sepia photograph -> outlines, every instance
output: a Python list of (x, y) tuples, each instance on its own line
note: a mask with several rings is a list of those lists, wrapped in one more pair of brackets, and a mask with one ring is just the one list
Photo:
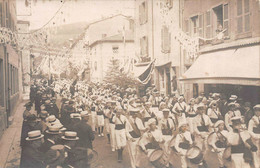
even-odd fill
[(260, 0), (0, 0), (0, 168), (260, 168)]

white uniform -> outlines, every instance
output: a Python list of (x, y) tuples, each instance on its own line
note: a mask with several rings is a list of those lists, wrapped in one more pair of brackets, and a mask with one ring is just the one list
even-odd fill
[(187, 117), (190, 132), (193, 133), (194, 132), (193, 125), (193, 121), (197, 114), (196, 112), (197, 110), (196, 105), (192, 106), (191, 105), (187, 106), (187, 107), (186, 111), (188, 115), (188, 119)]
[(207, 148), (207, 138), (211, 130), (211, 128), (210, 127), (214, 126), (213, 125), (210, 119), (207, 115), (204, 114), (200, 115), (199, 114), (195, 117), (194, 121), (193, 126), (195, 134), (195, 141), (197, 146), (204, 152), (206, 152)]
[(207, 114), (213, 123), (215, 123), (219, 118), (220, 115), (221, 117), (221, 114), (218, 108), (216, 109), (208, 108), (207, 113)]
[(97, 114), (96, 109), (97, 111), (96, 107), (97, 108), (95, 104), (93, 102), (90, 108), (91, 108), (91, 117), (92, 125), (91, 123), (92, 131), (95, 131), (97, 120)]
[(191, 133), (187, 131), (186, 132), (177, 134), (176, 136), (175, 143), (174, 148), (175, 146), (176, 151), (180, 154), (181, 160), (181, 162), (182, 168), (187, 168), (188, 166), (186, 157), (187, 151), (187, 146), (190, 146), (193, 142), (192, 143)]
[(257, 147), (259, 149), (255, 152), (253, 152), (254, 164), (255, 168), (259, 168), (260, 166), (260, 117), (257, 117), (255, 114), (255, 117), (254, 115), (250, 121), (249, 120), (248, 131), (252, 137), (254, 143)]
[(230, 111), (225, 114), (225, 125), (228, 131), (232, 131), (233, 130), (232, 127), (232, 123), (231, 118), (237, 116), (241, 116), (241, 114), (239, 110), (235, 110), (237, 111)]
[(115, 124), (115, 135), (116, 145), (116, 149), (120, 149), (125, 147), (127, 142), (127, 134), (128, 132), (126, 130), (126, 125), (129, 124), (127, 118), (123, 115), (121, 115), (118, 117), (115, 115), (112, 120)]
[(173, 108), (174, 109), (172, 109), (175, 114), (179, 114), (177, 115), (177, 119), (178, 123), (185, 122), (186, 122), (186, 118), (185, 113), (187, 108), (187, 104), (185, 102), (179, 103), (181, 102), (176, 102)]
[(98, 105), (97, 108), (97, 126), (99, 127), (104, 126), (104, 118), (103, 107), (100, 105)]
[(241, 141), (245, 142), (248, 138), (250, 138), (250, 134), (249, 136), (246, 134), (246, 132), (237, 133), (233, 131), (232, 131), (228, 133), (227, 139), (229, 144), (232, 145), (231, 151), (232, 167), (235, 168), (250, 168), (250, 164), (245, 162), (244, 158), (243, 157), (244, 153), (244, 148), (241, 142)]
[(224, 167), (223, 156), (224, 150), (226, 149), (227, 141), (228, 131), (224, 130), (220, 132), (216, 132), (211, 136), (213, 136), (212, 138), (212, 142), (209, 142), (209, 146), (210, 144), (216, 151), (217, 149), (217, 155), (219, 163), (219, 167)]

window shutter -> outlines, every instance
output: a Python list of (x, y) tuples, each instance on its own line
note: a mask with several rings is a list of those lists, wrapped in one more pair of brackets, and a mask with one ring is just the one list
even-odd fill
[(168, 33), (168, 52), (172, 51), (171, 50), (171, 33)]
[(144, 18), (145, 17), (144, 21), (145, 20), (144, 22), (147, 22), (148, 20), (148, 3), (146, 2), (144, 3), (145, 5), (144, 13), (145, 11), (144, 16), (145, 14)]
[(199, 26), (199, 30), (197, 31), (199, 31), (199, 35), (200, 37), (204, 37), (203, 30), (203, 14), (202, 14), (198, 16), (199, 24), (198, 28)]
[(140, 41), (140, 55), (143, 55), (143, 47), (144, 49), (143, 42), (143, 38), (141, 38)]
[(206, 14), (206, 38), (211, 38), (212, 37), (212, 33), (211, 28), (212, 30), (211, 21), (211, 11), (207, 11)]
[(145, 38), (145, 55), (148, 55), (148, 37), (147, 36), (143, 37)]
[(224, 36), (228, 36), (229, 34), (229, 5), (228, 4), (224, 4), (223, 7), (223, 29), (226, 29), (225, 33), (224, 31)]
[(142, 23), (142, 3), (139, 7), (139, 21), (141, 25)]
[(162, 27), (161, 32), (161, 49), (163, 52), (164, 48), (164, 27)]
[(250, 30), (250, 12), (249, 7), (250, 9), (249, 0), (244, 0), (244, 24), (245, 26), (244, 31), (247, 32)]
[(185, 20), (185, 31), (188, 36), (190, 33), (190, 26), (189, 28), (190, 25), (189, 20)]

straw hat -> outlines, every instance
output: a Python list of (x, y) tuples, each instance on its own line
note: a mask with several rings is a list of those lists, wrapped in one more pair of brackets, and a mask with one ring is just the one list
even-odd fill
[(64, 134), (64, 136), (62, 136), (62, 139), (67, 140), (77, 140), (80, 138), (78, 137), (77, 136), (77, 132), (71, 131), (66, 131)]
[(47, 131), (46, 129), (46, 133), (51, 134), (59, 134), (60, 132), (60, 126), (58, 125), (52, 125), (54, 126), (49, 126)]
[(28, 132), (28, 137), (26, 139), (27, 141), (31, 141), (43, 138), (44, 137), (43, 133), (42, 135), (40, 130), (34, 130), (36, 131), (32, 131)]

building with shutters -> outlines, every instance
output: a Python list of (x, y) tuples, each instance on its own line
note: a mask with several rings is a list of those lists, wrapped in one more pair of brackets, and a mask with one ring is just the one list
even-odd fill
[(90, 72), (90, 81), (95, 82), (102, 82), (106, 75), (111, 59), (117, 59), (120, 61), (120, 65), (125, 66), (128, 60), (134, 56), (134, 22), (132, 18), (121, 14), (101, 19), (93, 22), (88, 25), (86, 29), (85, 36), (85, 46), (87, 50), (87, 57), (89, 58)]
[[(22, 79), (21, 78), (21, 61), (18, 50), (16, 45), (8, 43), (1, 41), (0, 44), (0, 137), (3, 133), (3, 132), (8, 126), (14, 112), (17, 104), (20, 99), (21, 93), (21, 83)], [(16, 23), (17, 22), (16, 17), (16, 0), (10, 0), (6, 1), (0, 0), (0, 27), (5, 27), (9, 29), (13, 32), (17, 30)]]
[(195, 59), (185, 57), (185, 50), (184, 53), (184, 71), (179, 81), (185, 85), (183, 92), (187, 98), (190, 98), (196, 96), (201, 92), (208, 94), (211, 92), (215, 92), (224, 93), (227, 97), (234, 93), (245, 100), (255, 103), (259, 103), (260, 87), (260, 58), (259, 54), (260, 48), (260, 16), (259, 1), (251, 0), (200, 0), (196, 1), (184, 0), (183, 11), (183, 31), (190, 36), (199, 38), (199, 56)]
[[(154, 84), (161, 94), (170, 95), (175, 92), (179, 90), (178, 85), (178, 79), (180, 75), (180, 65), (181, 53), (180, 44), (176, 36), (176, 32), (178, 32), (181, 28), (181, 16), (179, 12), (182, 0), (152, 0), (154, 1), (146, 0), (137, 0), (135, 4), (135, 55), (139, 58), (137, 64), (135, 65), (137, 70), (141, 68), (144, 72), (150, 67), (144, 68), (143, 67), (149, 65), (149, 63), (154, 61), (154, 70), (151, 76), (150, 81), (146, 81), (144, 89), (153, 84)], [(138, 74), (142, 74), (141, 72)]]

